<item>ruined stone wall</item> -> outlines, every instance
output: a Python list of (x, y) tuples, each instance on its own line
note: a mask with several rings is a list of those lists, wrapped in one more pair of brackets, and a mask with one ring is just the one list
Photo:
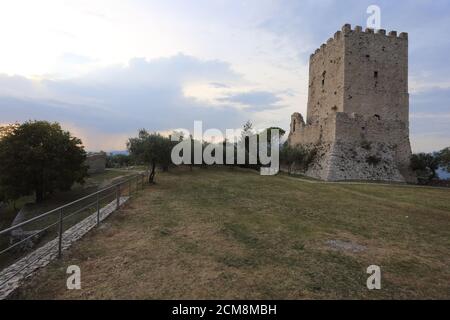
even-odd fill
[(306, 125), (303, 120), (302, 116), (298, 113), (294, 113), (292, 116), (291, 125), (291, 131), (288, 137), (288, 141), (291, 146), (301, 145), (308, 144), (316, 144), (324, 142), (331, 142), (335, 140), (335, 115), (325, 118), (320, 121), (316, 121), (315, 123)]

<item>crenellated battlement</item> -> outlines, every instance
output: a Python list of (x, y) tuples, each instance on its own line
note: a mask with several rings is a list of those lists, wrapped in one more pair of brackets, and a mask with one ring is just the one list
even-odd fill
[(397, 36), (397, 31), (390, 31), (388, 32), (384, 29), (377, 29), (377, 30), (370, 28), (366, 28), (363, 32), (363, 28), (360, 26), (355, 26), (353, 30), (350, 24), (345, 24), (341, 29), (343, 34), (359, 33), (376, 34), (385, 36), (389, 37), (398, 37), (400, 39), (407, 39), (409, 35), (405, 32), (401, 33)]
[(331, 45), (332, 45), (337, 41), (341, 41), (345, 37), (347, 37), (352, 34), (356, 34), (360, 33), (367, 34), (371, 34), (379, 36), (383, 36), (389, 38), (393, 38), (397, 39), (408, 40), (408, 33), (402, 31), (399, 35), (396, 31), (390, 31), (388, 32), (384, 29), (380, 29), (376, 30), (371, 28), (366, 28), (365, 30), (360, 26), (355, 26), (353, 30), (350, 24), (344, 24), (340, 31), (338, 31), (334, 34), (333, 38), (329, 38), (326, 43), (324, 43), (317, 49), (316, 49), (314, 53), (310, 55), (310, 58), (313, 58), (316, 54), (320, 53), (325, 50)]

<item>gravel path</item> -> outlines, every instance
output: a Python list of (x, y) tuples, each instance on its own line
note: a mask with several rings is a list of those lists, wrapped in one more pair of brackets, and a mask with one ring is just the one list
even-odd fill
[[(58, 238), (55, 238), (3, 270), (0, 273), (0, 300), (7, 298), (14, 290), (18, 288), (23, 280), (29, 277), (40, 268), (45, 266), (58, 256)], [(96, 226), (97, 220), (97, 211), (91, 215), (67, 230), (63, 233), (62, 250), (66, 250), (68, 248), (75, 242)], [(100, 210), (100, 222), (107, 218), (110, 214), (116, 210), (116, 199)], [(120, 197), (120, 205), (124, 204), (130, 197)]]

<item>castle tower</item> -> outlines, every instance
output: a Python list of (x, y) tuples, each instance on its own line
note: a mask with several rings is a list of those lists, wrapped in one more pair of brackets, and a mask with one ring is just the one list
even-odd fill
[(354, 30), (347, 24), (310, 56), (308, 101), (306, 123), (302, 124), (303, 119), (299, 113), (293, 113), (291, 121), (291, 130), (288, 141), (290, 145), (303, 145), (321, 150), (321, 155), (305, 173), (311, 176), (326, 180), (381, 180), (410, 181), (415, 180), (409, 169), (409, 158), (411, 154), (409, 139), (408, 51), (408, 34), (392, 31), (387, 34), (385, 30), (376, 30), (368, 29), (364, 31), (358, 25)]

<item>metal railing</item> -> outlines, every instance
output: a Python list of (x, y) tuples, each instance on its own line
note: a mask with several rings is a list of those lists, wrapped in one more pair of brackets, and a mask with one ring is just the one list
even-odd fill
[[(61, 257), (63, 248), (63, 238), (65, 230), (75, 225), (92, 214), (96, 213), (96, 225), (99, 226), (101, 221), (101, 208), (106, 205), (114, 203), (117, 210), (120, 206), (120, 200), (122, 196), (129, 196), (141, 189), (143, 189), (145, 176), (142, 174), (137, 174), (129, 178), (76, 200), (0, 231), (0, 272), (5, 268), (21, 259), (27, 254), (44, 246), (53, 240), (57, 239), (56, 244), (58, 252), (58, 257)], [(14, 273), (5, 280), (0, 280), (0, 287), (19, 273), (24, 269), (42, 258), (56, 248), (53, 246), (31, 261), (27, 261), (21, 269)]]

